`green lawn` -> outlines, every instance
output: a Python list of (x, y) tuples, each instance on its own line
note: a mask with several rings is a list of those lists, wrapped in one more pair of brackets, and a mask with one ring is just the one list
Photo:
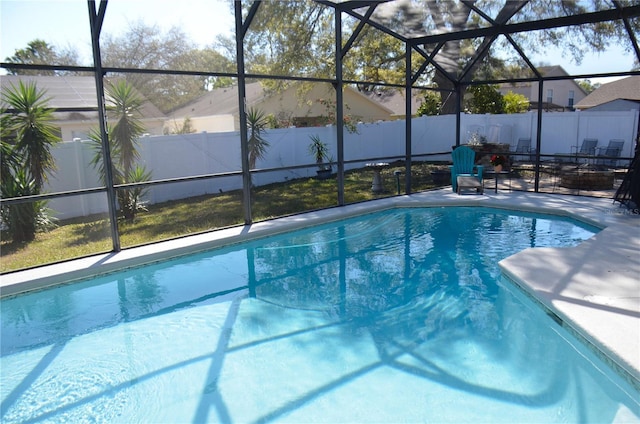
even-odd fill
[[(201, 196), (149, 206), (148, 211), (139, 213), (134, 222), (118, 222), (122, 248), (243, 224), (242, 194), (239, 190), (221, 194)], [(12, 243), (4, 233), (0, 244), (1, 253), (0, 272), (6, 272), (109, 251), (112, 247), (108, 220), (103, 216), (93, 216), (59, 222), (57, 228), (45, 233), (39, 233), (34, 241), (29, 243)], [(328, 180), (318, 180), (314, 178), (305, 178), (254, 188), (252, 195), (252, 214), (254, 222), (281, 216), (329, 207), (337, 205), (336, 177)], [(345, 203), (355, 203), (396, 194), (396, 182), (393, 171), (402, 167), (396, 166), (382, 171), (385, 183), (385, 192), (377, 195), (371, 192), (371, 171), (363, 169), (345, 173)], [(434, 167), (425, 163), (413, 166), (413, 192), (435, 187), (428, 172)], [(404, 179), (400, 184), (404, 188)]]

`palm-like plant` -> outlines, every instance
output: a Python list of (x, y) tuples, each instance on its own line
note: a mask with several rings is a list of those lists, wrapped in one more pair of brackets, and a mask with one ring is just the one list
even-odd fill
[[(118, 189), (117, 194), (118, 201), (124, 218), (130, 221), (134, 219), (137, 212), (147, 210), (142, 199), (148, 190), (147, 188), (135, 187), (136, 188)], [(137, 165), (131, 169), (126, 179), (128, 183), (137, 183), (147, 181), (151, 179), (151, 172), (147, 171), (143, 166)]]
[[(35, 83), (25, 83), (20, 80), (18, 86), (12, 85), (2, 91), (2, 99), (7, 108), (1, 111), (0, 134), (0, 192), (4, 198), (20, 197), (40, 194), (42, 188), (47, 179), (47, 173), (56, 168), (50, 148), (60, 141), (57, 128), (53, 123), (53, 110), (48, 107), (48, 100), (45, 96), (45, 92), (38, 90)], [(44, 229), (52, 225), (52, 220), (49, 216), (45, 200), (4, 205), (0, 210), (2, 221), (7, 227), (14, 242), (30, 241), (34, 239), (37, 230)]]
[[(123, 80), (119, 80), (105, 87), (109, 103), (107, 107), (107, 114), (114, 125), (108, 125), (107, 131), (108, 135), (112, 162), (112, 172), (114, 184), (122, 184), (140, 182), (150, 179), (150, 173), (146, 171), (144, 167), (136, 164), (139, 157), (137, 146), (137, 140), (143, 134), (145, 129), (141, 122), (143, 99), (138, 94), (133, 87)], [(122, 188), (117, 190), (117, 195), (120, 211), (124, 218), (130, 221), (134, 219), (137, 211), (144, 209), (141, 200), (145, 190), (138, 188)], [(91, 163), (95, 166), (104, 179), (106, 171), (104, 166), (100, 132), (94, 129), (89, 136), (94, 142), (95, 152)]]
[(1, 126), (3, 134), (0, 137), (0, 185), (5, 180), (11, 178), (14, 169), (20, 169), (20, 164), (19, 159), (14, 149), (14, 146), (7, 141), (10, 139), (10, 134), (5, 133), (5, 125), (7, 116), (3, 114)]
[(263, 159), (270, 144), (262, 135), (267, 126), (268, 120), (264, 113), (258, 109), (252, 107), (247, 110), (247, 125), (249, 134), (248, 141), (248, 157), (250, 169), (254, 169), (258, 159)]
[(60, 141), (57, 128), (53, 123), (53, 110), (47, 106), (49, 99), (45, 97), (45, 91), (39, 91), (34, 82), (24, 83), (21, 80), (16, 88), (13, 84), (2, 92), (6, 104), (12, 113), (3, 119), (3, 135), (8, 134), (14, 141), (14, 154), (21, 158), (24, 166), (35, 183), (36, 194), (40, 192), (43, 185), (47, 180), (47, 172), (55, 169), (55, 164), (51, 152), (51, 147)]
[[(37, 202), (25, 202), (2, 207), (1, 212), (2, 221), (6, 226), (14, 242), (32, 241), (35, 237), (36, 229), (36, 218), (38, 214), (37, 206)], [(1, 191), (2, 197), (7, 198), (33, 195), (37, 194), (34, 180), (29, 177), (24, 169), (16, 169), (14, 174), (3, 180)]]
[(311, 140), (311, 142), (308, 147), (309, 152), (314, 158), (319, 169), (325, 169), (324, 161), (328, 159), (329, 155), (329, 149), (326, 143), (322, 142), (318, 135), (309, 136)]
[(145, 129), (140, 120), (142, 116), (141, 108), (144, 102), (131, 85), (124, 80), (119, 80), (105, 87), (110, 104), (107, 107), (107, 112), (109, 116), (115, 123), (111, 129), (110, 134), (112, 135), (113, 149), (118, 152), (117, 157), (113, 157), (118, 163), (122, 172), (125, 176), (131, 172), (133, 165), (139, 157), (136, 144), (139, 137), (143, 134)]

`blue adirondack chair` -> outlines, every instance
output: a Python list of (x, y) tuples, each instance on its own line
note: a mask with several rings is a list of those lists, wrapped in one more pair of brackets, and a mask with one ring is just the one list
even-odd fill
[(457, 176), (473, 176), (477, 178), (482, 185), (482, 175), (484, 166), (475, 164), (475, 151), (466, 146), (460, 146), (452, 151), (452, 159), (453, 165), (450, 166), (452, 187), (453, 191), (457, 193)]

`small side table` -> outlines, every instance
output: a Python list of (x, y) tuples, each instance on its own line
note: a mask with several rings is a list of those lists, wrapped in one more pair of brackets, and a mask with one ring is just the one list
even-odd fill
[[(498, 184), (500, 176), (506, 176), (511, 174), (511, 171), (501, 171), (497, 172), (493, 170), (486, 170), (482, 175), (493, 176), (494, 182), (494, 192), (498, 194)], [(511, 190), (511, 187), (509, 183), (509, 187)], [(484, 178), (483, 181), (484, 183)]]

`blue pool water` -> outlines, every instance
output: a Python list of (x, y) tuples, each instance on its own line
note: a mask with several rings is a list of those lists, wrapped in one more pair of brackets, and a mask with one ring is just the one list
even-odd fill
[(254, 241), (1, 300), (1, 421), (8, 423), (53, 422), (482, 422), (639, 422), (638, 393), (500, 275), (498, 260), (530, 246), (574, 246), (599, 230), (563, 218), (476, 208), (426, 208), (390, 210)]

